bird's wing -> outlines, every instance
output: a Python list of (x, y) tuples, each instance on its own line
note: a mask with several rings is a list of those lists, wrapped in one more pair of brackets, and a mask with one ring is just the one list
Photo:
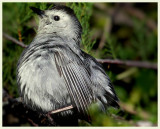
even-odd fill
[(86, 69), (84, 64), (82, 60), (70, 49), (66, 49), (66, 47), (56, 47), (54, 53), (54, 57), (57, 70), (59, 74), (59, 76), (63, 77), (67, 89), (72, 101), (73, 105), (75, 105), (79, 113), (80, 112), (86, 114), (86, 113), (88, 110), (87, 108), (91, 103), (94, 99), (93, 94), (93, 92), (91, 88), (92, 83), (90, 78), (89, 71)]
[[(42, 44), (36, 44), (28, 49), (28, 51), (22, 55), (21, 60), (19, 63), (17, 72), (18, 80), (20, 88), (20, 92), (24, 99), (27, 104), (35, 106), (45, 111), (56, 110), (63, 107), (72, 105), (73, 107), (77, 109), (79, 113), (87, 114), (87, 108), (91, 103), (94, 99), (92, 88), (91, 90), (92, 84), (90, 77), (89, 72), (85, 67), (83, 62), (69, 47), (62, 45), (56, 45), (53, 43), (45, 43), (48, 45)], [(28, 103), (32, 100), (32, 104)], [(69, 102), (68, 100), (69, 97)]]
[(119, 102), (119, 100), (116, 94), (112, 84), (111, 83), (111, 82), (108, 76), (102, 68), (102, 66), (92, 57), (84, 52), (83, 51), (83, 55), (86, 60), (85, 63), (89, 62), (88, 68), (90, 68), (91, 75), (91, 79), (93, 84), (93, 88), (95, 95), (97, 99), (97, 101), (100, 105), (103, 111), (107, 106), (111, 106), (114, 107), (119, 108), (118, 100)]

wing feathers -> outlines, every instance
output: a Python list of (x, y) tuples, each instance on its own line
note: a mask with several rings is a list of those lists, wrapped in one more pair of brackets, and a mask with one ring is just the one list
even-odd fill
[[(90, 85), (91, 87), (91, 81), (88, 74), (87, 70), (84, 67), (80, 59), (78, 58), (74, 55), (70, 55), (70, 58), (58, 51), (54, 53), (55, 61), (58, 72), (59, 72), (60, 76), (62, 75), (65, 81), (66, 85), (66, 86), (74, 104), (75, 104), (79, 112), (84, 113), (84, 114), (88, 112), (88, 110), (87, 108), (91, 103), (94, 99), (92, 91)], [(72, 60), (72, 56), (74, 56), (73, 58)], [(72, 53), (67, 53), (70, 54)]]

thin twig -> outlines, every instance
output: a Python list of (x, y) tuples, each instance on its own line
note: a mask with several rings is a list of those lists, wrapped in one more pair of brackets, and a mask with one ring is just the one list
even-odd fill
[[(69, 106), (55, 110), (51, 111), (50, 114), (54, 114), (57, 113), (68, 110), (73, 109), (73, 106), (71, 105)], [(20, 97), (16, 98), (10, 98), (9, 100), (12, 102), (22, 103), (22, 98)], [(6, 103), (9, 104), (9, 102)]]
[[(97, 59), (98, 62), (104, 64), (104, 63), (113, 64), (123, 65), (135, 67), (139, 67), (144, 68), (153, 69), (157, 70), (157, 64), (148, 62), (136, 61), (125, 61), (119, 60), (105, 59)], [(3, 36), (7, 39), (11, 41), (24, 48), (28, 46), (26, 45), (22, 42), (19, 41), (5, 33), (3, 33)], [(63, 112), (63, 109), (62, 110)]]
[(21, 42), (16, 39), (5, 33), (3, 33), (3, 36), (7, 39), (20, 46), (24, 48), (28, 47), (26, 46), (28, 45), (26, 45), (22, 42)]
[(104, 64), (113, 64), (124, 65), (128, 66), (137, 67), (146, 68), (153, 69), (157, 70), (157, 64), (155, 63), (146, 62), (138, 61), (124, 61), (116, 59), (117, 60), (107, 59), (97, 59), (98, 62)]
[(57, 113), (68, 110), (73, 109), (73, 106), (71, 105), (57, 110), (51, 111), (50, 115), (51, 114), (53, 114)]
[(126, 4), (125, 11), (129, 14), (136, 17), (141, 20), (144, 20), (145, 18), (147, 26), (154, 31), (155, 30), (157, 30), (157, 26), (155, 21), (151, 19), (149, 19), (149, 18), (144, 12), (139, 9), (135, 8), (132, 6), (129, 5), (131, 4)]
[(33, 125), (33, 126), (38, 127), (39, 125), (33, 122), (34, 121), (29, 118), (26, 119)]
[[(139, 9), (134, 7), (133, 5), (132, 7), (132, 3), (126, 3), (128, 4), (120, 3), (122, 4), (117, 3), (115, 7), (112, 8), (104, 6), (102, 3), (98, 3), (94, 4), (95, 7), (104, 12), (113, 18), (112, 20), (117, 24), (125, 23), (123, 24), (130, 26), (134, 26), (134, 24), (130, 17), (129, 17), (130, 15), (135, 17), (139, 19), (140, 20), (144, 20), (145, 18), (146, 22), (147, 27), (154, 31), (155, 30), (157, 29), (157, 25), (155, 21), (146, 16), (143, 11), (139, 10)], [(119, 6), (121, 8), (116, 8)], [(125, 12), (127, 13), (124, 13)]]

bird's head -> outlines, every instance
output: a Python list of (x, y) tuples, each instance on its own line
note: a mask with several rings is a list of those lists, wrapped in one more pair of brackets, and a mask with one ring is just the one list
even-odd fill
[(76, 16), (71, 8), (65, 6), (59, 5), (60, 6), (55, 6), (50, 9), (46, 10), (41, 10), (37, 8), (33, 7), (30, 7), (33, 11), (34, 12), (39, 15), (40, 19), (39, 21), (38, 34), (54, 34), (61, 37), (62, 38), (73, 38), (71, 39), (79, 41), (81, 38), (82, 29), (81, 25)]

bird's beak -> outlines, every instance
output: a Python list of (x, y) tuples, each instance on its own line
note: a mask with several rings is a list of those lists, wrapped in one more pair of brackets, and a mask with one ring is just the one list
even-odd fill
[(33, 12), (37, 14), (38, 14), (42, 19), (45, 14), (45, 12), (44, 11), (34, 7), (30, 6), (30, 8)]

